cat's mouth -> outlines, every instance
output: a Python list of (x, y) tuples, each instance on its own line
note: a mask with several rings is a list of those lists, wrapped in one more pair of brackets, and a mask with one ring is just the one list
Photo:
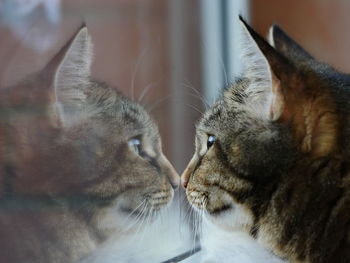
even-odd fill
[(172, 200), (173, 194), (169, 192), (163, 191), (165, 192), (158, 192), (150, 194), (147, 199), (149, 205), (152, 210), (157, 211), (158, 211), (167, 206), (170, 202)]
[(209, 193), (198, 191), (189, 191), (187, 194), (188, 199), (191, 205), (196, 209), (200, 210), (204, 210), (210, 215), (214, 217), (216, 217), (228, 211), (233, 209), (233, 205), (228, 202), (230, 200), (226, 200), (224, 197), (223, 200), (214, 200), (216, 201), (210, 200)]
[(118, 209), (123, 213), (126, 214), (131, 217), (135, 217), (139, 216), (142, 212), (142, 211), (137, 209), (133, 209), (129, 207), (122, 206)]
[(189, 201), (193, 208), (201, 210), (206, 210), (207, 200), (208, 200), (208, 196), (206, 193), (197, 191), (188, 191), (187, 193), (187, 197)]
[(226, 204), (220, 207), (216, 207), (212, 209), (207, 209), (208, 213), (212, 216), (218, 216), (227, 211), (231, 209), (232, 209), (232, 205)]
[(168, 205), (172, 199), (172, 194), (168, 192), (164, 191), (165, 192), (156, 192), (148, 194), (143, 197), (143, 201), (142, 201), (137, 205), (129, 205), (125, 204), (120, 206), (119, 209), (122, 213), (127, 215), (131, 217), (138, 217), (143, 214), (149, 214), (156, 215), (157, 213)]

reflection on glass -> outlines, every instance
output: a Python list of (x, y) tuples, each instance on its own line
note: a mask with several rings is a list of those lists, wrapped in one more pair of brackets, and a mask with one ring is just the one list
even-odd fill
[[(174, 209), (169, 208), (179, 183), (179, 176), (162, 152), (158, 128), (143, 107), (122, 96), (119, 92), (100, 82), (92, 80), (90, 75), (93, 47), (87, 28), (82, 27), (71, 42), (62, 49), (41, 72), (30, 77), (15, 86), (1, 89), (0, 98), (1, 107), (0, 146), (1, 191), (0, 240), (1, 247), (0, 262), (159, 262), (180, 253), (182, 244), (179, 217), (176, 213), (180, 204), (173, 204)], [(185, 226), (181, 226), (183, 231), (190, 232)]]
[(22, 41), (35, 50), (39, 52), (45, 51), (52, 46), (56, 39), (55, 34), (57, 25), (60, 21), (61, 15), (60, 4), (60, 0), (0, 0), (0, 25), (9, 27)]

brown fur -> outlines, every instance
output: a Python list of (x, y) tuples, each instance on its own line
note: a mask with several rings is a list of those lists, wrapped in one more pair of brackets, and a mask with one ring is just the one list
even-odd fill
[[(245, 58), (248, 68), (244, 77), (224, 92), (224, 96), (215, 103), (204, 115), (197, 125), (196, 150), (194, 157), (182, 176), (182, 183), (186, 188), (188, 199), (196, 209), (205, 210), (212, 221), (227, 228), (245, 230), (261, 244), (282, 258), (292, 262), (315, 263), (350, 262), (350, 198), (349, 127), (350, 107), (347, 102), (350, 98), (350, 77), (314, 59), (279, 28), (275, 27), (273, 32), (274, 44), (273, 48), (248, 26), (243, 22), (244, 37), (250, 49)], [(206, 146), (211, 135), (216, 137), (214, 144)]]
[[(158, 211), (166, 206), (172, 198), (173, 190), (171, 185), (176, 186), (178, 179), (175, 171), (163, 154), (157, 126), (142, 107), (124, 97), (115, 90), (102, 83), (90, 79), (91, 44), (87, 29), (83, 28), (77, 35), (49, 64), (43, 71), (28, 78), (15, 86), (1, 89), (0, 96), (0, 262), (14, 263), (25, 262), (41, 262), (62, 263), (75, 262), (91, 255), (104, 242), (112, 236), (116, 239), (122, 233), (126, 234), (135, 228), (127, 229), (136, 221), (137, 217), (149, 216), (149, 220), (154, 219)], [(129, 144), (132, 138), (138, 138), (141, 144), (139, 152)]]

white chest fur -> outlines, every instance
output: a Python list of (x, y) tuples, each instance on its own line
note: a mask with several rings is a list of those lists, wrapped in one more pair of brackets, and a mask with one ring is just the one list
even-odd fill
[(145, 221), (146, 226), (132, 232), (124, 233), (120, 232), (110, 237), (110, 239), (102, 244), (87, 258), (79, 263), (158, 263), (169, 259), (185, 252), (192, 248), (193, 242), (192, 233), (190, 227), (183, 218), (184, 213), (180, 213), (181, 207), (177, 200), (178, 196), (176, 196), (171, 205), (162, 211), (161, 214), (157, 220), (149, 224)]
[(246, 233), (237, 231), (231, 231), (225, 230), (204, 219), (203, 222), (203, 234), (201, 240), (202, 251), (201, 254), (201, 263), (273, 263), (285, 263), (285, 262), (271, 253), (263, 247), (255, 240)]

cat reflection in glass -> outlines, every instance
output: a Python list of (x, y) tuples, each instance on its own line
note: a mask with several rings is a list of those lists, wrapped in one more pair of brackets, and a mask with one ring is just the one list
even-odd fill
[[(0, 262), (14, 263), (25, 262), (65, 263), (74, 262), (146, 262), (150, 248), (145, 248), (141, 258), (137, 259), (136, 242), (133, 234), (142, 232), (142, 227), (156, 220), (159, 214), (171, 201), (179, 181), (177, 173), (162, 152), (158, 128), (144, 109), (139, 105), (122, 96), (119, 92), (103, 83), (93, 80), (90, 75), (93, 47), (87, 28), (83, 27), (76, 35), (51, 61), (42, 71), (24, 80), (15, 86), (0, 89), (1, 118), (0, 135)], [(153, 229), (152, 238), (149, 245), (153, 245), (157, 237), (157, 229)], [(110, 259), (105, 259), (106, 251), (113, 252)]]

